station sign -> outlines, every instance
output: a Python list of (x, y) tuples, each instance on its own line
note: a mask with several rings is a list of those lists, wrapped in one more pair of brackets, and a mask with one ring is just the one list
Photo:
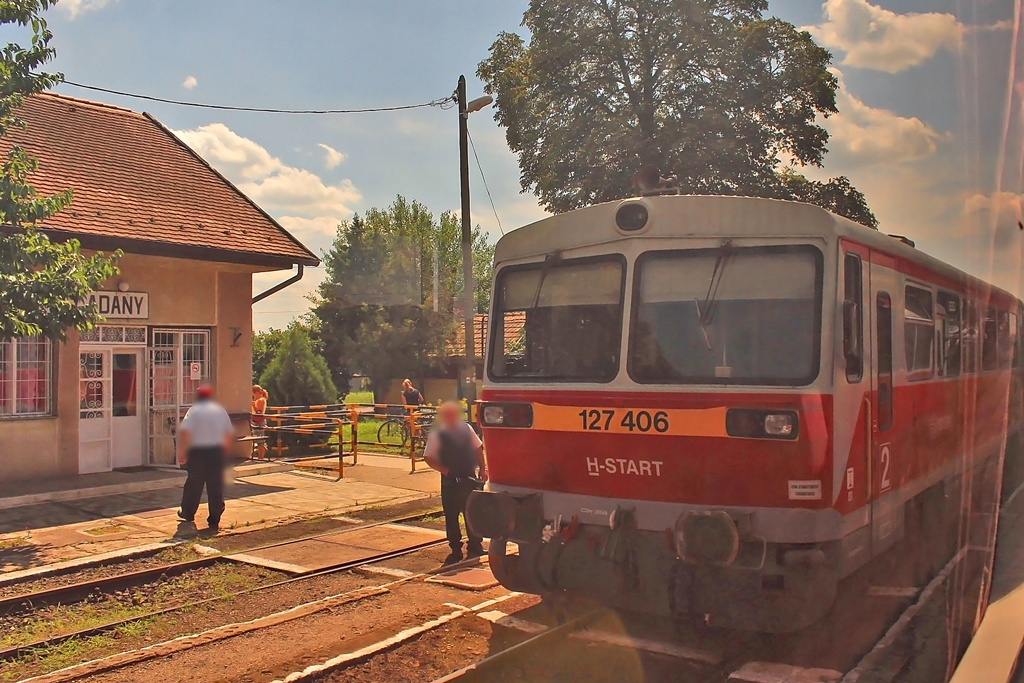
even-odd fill
[(99, 314), (109, 319), (149, 319), (149, 294), (144, 292), (97, 291), (90, 294), (86, 299), (85, 304), (96, 304)]

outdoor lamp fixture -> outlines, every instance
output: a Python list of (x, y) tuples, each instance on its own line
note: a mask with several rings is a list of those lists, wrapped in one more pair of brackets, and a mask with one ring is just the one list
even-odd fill
[(468, 102), (466, 106), (466, 114), (477, 112), (493, 103), (493, 97), (485, 95)]
[(467, 417), (472, 420), (472, 406), (476, 399), (475, 368), (474, 356), (475, 350), (474, 321), (474, 312), (475, 308), (472, 257), (472, 236), (470, 220), (470, 201), (468, 143), (468, 115), (489, 106), (494, 100), (489, 96), (483, 96), (467, 102), (465, 76), (459, 76), (457, 94), (459, 109), (459, 138), (461, 193), (461, 238), (464, 290), (463, 294), (465, 355), (464, 390), (464, 397), (467, 403)]
[(120, 292), (125, 292), (129, 291), (130, 287), (127, 281), (123, 280), (118, 283), (117, 287)]

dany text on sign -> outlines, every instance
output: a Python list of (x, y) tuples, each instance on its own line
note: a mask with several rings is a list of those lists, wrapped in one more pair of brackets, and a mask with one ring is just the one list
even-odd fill
[(106, 317), (113, 318), (136, 319), (145, 319), (149, 318), (148, 303), (148, 293), (132, 292), (113, 292), (101, 291), (90, 294), (86, 303), (96, 305), (100, 314)]

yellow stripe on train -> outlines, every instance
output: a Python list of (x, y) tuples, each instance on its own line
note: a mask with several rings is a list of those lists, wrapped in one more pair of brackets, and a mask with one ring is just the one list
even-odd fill
[(647, 434), (667, 436), (726, 437), (726, 407), (702, 409), (674, 409), (567, 406), (556, 406), (533, 403), (533, 429), (548, 431), (629, 434)]

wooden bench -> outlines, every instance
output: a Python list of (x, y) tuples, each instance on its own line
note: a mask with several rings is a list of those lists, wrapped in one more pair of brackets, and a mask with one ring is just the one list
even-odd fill
[(261, 436), (250, 436), (236, 437), (236, 443), (250, 443), (250, 459), (257, 451), (259, 444), (266, 444), (269, 438), (265, 435)]

